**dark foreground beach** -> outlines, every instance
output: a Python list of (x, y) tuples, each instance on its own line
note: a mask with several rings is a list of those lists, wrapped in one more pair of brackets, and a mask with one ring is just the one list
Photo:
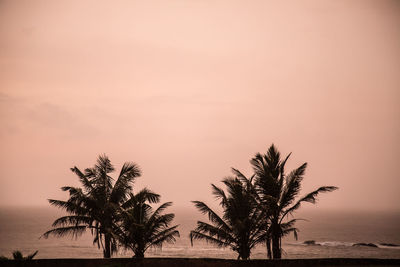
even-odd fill
[(238, 267), (242, 266), (251, 267), (259, 267), (264, 266), (268, 267), (277, 266), (281, 267), (288, 266), (323, 266), (327, 267), (332, 266), (400, 266), (400, 259), (352, 259), (346, 258), (318, 259), (295, 259), (273, 260), (250, 260), (246, 261), (222, 259), (200, 258), (146, 258), (141, 260), (126, 258), (115, 258), (113, 259), (42, 259), (27, 261), (15, 261), (11, 260), (5, 261), (0, 261), (0, 266), (8, 267), (21, 266), (60, 267), (80, 266), (85, 267), (131, 267), (135, 266), (162, 267), (232, 267)]

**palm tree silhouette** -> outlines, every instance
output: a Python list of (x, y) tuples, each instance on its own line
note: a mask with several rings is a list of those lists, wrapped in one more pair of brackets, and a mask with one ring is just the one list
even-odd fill
[(316, 203), (316, 198), (319, 193), (335, 191), (338, 188), (334, 186), (323, 186), (307, 194), (296, 201), (295, 200), (301, 189), (301, 185), (307, 164), (306, 162), (286, 175), (284, 171), (285, 165), (291, 154), (290, 154), (283, 160), (281, 160), (280, 154), (274, 145), (272, 144), (265, 155), (258, 153), (255, 156), (250, 162), (253, 167), (255, 175), (255, 184), (257, 192), (267, 214), (269, 219), (269, 225), (267, 233), (268, 236), (267, 241), (268, 254), (271, 255), (270, 246), (272, 240), (272, 254), (274, 259), (281, 259), (281, 239), (292, 231), (297, 239), (297, 230), (294, 226), (297, 219), (288, 220), (284, 222), (285, 219), (299, 208), (303, 202)]
[(131, 194), (129, 200), (122, 205), (124, 209), (121, 215), (121, 222), (120, 227), (117, 233), (120, 242), (124, 247), (133, 250), (135, 258), (144, 258), (144, 254), (147, 249), (152, 246), (161, 247), (165, 242), (172, 243), (176, 241), (176, 237), (179, 237), (179, 231), (176, 230), (178, 225), (170, 227), (169, 226), (175, 215), (171, 213), (165, 214), (161, 214), (165, 209), (172, 205), (172, 202), (167, 202), (158, 207), (154, 212), (152, 208), (147, 202), (154, 203), (159, 201), (159, 195), (155, 194), (148, 190), (144, 189), (135, 195)]
[(259, 206), (255, 198), (252, 178), (248, 179), (238, 171), (233, 168), (233, 172), (236, 174), (236, 178), (228, 177), (222, 181), (225, 185), (227, 189), (227, 194), (220, 188), (212, 184), (213, 194), (219, 200), (223, 210), (223, 217), (221, 217), (204, 203), (200, 201), (192, 201), (195, 205), (203, 214), (207, 214), (211, 224), (200, 221), (198, 221), (196, 229), (190, 232), (190, 237), (192, 244), (194, 239), (201, 239), (214, 244), (220, 247), (229, 247), (238, 253), (238, 259), (246, 260), (250, 258), (251, 249), (257, 244), (265, 242), (266, 235), (265, 222), (265, 213)]
[(118, 177), (113, 185), (113, 178), (108, 175), (115, 170), (107, 155), (100, 155), (94, 167), (88, 168), (83, 172), (76, 167), (70, 169), (78, 176), (83, 188), (67, 186), (60, 188), (64, 191), (68, 191), (70, 196), (67, 201), (48, 199), (51, 205), (58, 207), (67, 211), (70, 215), (61, 217), (54, 221), (52, 229), (44, 233), (43, 237), (47, 238), (48, 236), (53, 235), (60, 237), (70, 234), (75, 237), (79, 236), (89, 228), (94, 236), (93, 244), (97, 244), (99, 249), (102, 246), (104, 258), (110, 258), (112, 253), (116, 252), (117, 248), (117, 242), (114, 233), (118, 228), (117, 222), (121, 209), (121, 205), (126, 202), (132, 189), (133, 180), (141, 175), (140, 169), (135, 163), (127, 162), (124, 164)]

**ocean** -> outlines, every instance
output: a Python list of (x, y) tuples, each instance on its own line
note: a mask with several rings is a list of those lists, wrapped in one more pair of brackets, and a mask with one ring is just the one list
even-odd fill
[[(300, 229), (298, 241), (291, 236), (286, 237), (283, 241), (283, 258), (400, 258), (400, 246), (393, 247), (381, 243), (400, 245), (400, 212), (354, 212), (324, 211), (316, 208), (309, 211), (300, 211), (295, 217), (307, 219), (299, 222), (296, 226)], [(0, 255), (10, 257), (13, 250), (20, 250), (25, 255), (38, 250), (37, 258), (102, 258), (102, 250), (92, 244), (92, 237), (89, 232), (76, 239), (70, 237), (58, 238), (52, 237), (45, 239), (40, 237), (45, 231), (50, 229), (52, 222), (64, 213), (51, 207), (31, 208), (0, 208)], [(180, 224), (179, 228), (181, 236), (175, 244), (168, 244), (160, 248), (151, 248), (146, 252), (145, 257), (180, 257), (197, 258), (201, 257), (235, 259), (238, 255), (228, 248), (220, 249), (204, 242), (197, 241), (191, 246), (189, 236), (190, 230), (194, 229), (197, 220), (207, 221), (207, 217), (200, 214), (193, 208), (176, 208), (172, 206), (168, 211), (176, 214), (175, 224)], [(251, 259), (266, 259), (267, 255), (265, 246), (259, 246), (252, 250)], [(129, 257), (133, 255), (131, 251), (120, 250), (114, 257)], [(373, 243), (379, 247), (352, 246), (357, 243)], [(306, 245), (302, 242), (313, 239), (316, 245)]]

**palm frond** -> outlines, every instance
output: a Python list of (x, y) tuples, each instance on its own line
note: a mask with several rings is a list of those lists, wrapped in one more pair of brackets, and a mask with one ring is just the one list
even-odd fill
[(176, 237), (180, 237), (179, 231), (177, 230), (176, 230), (179, 225), (175, 225), (175, 226), (165, 229), (157, 233), (156, 235), (152, 236), (151, 240), (148, 244), (146, 248), (153, 246), (160, 246), (164, 243), (172, 243), (176, 241)]
[(290, 157), (292, 153), (289, 153), (286, 157), (280, 164), (280, 175), (283, 180), (285, 176), (285, 167), (286, 163)]
[(46, 232), (41, 236), (47, 239), (50, 235), (53, 235), (58, 237), (62, 237), (67, 235), (71, 235), (74, 237), (80, 236), (81, 235), (86, 231), (87, 227), (86, 225), (76, 225), (78, 226), (61, 227), (49, 230), (49, 231)]
[(190, 238), (192, 247), (193, 245), (193, 240), (204, 240), (207, 242), (209, 242), (218, 246), (219, 247), (224, 247), (231, 246), (231, 243), (225, 242), (213, 237), (203, 233), (194, 230), (190, 232)]
[(129, 162), (125, 163), (124, 163), (119, 176), (112, 190), (110, 198), (110, 201), (115, 202), (120, 202), (125, 200), (127, 196), (127, 193), (131, 191), (132, 189), (132, 182), (133, 182), (135, 178), (139, 177), (141, 175), (141, 171), (138, 165), (134, 163)]
[(262, 155), (259, 153), (257, 153), (250, 161), (251, 164), (253, 168), (255, 174), (259, 177), (263, 176), (264, 173), (267, 168), (266, 164), (265, 164), (263, 155)]
[(297, 241), (298, 239), (298, 234), (299, 230), (296, 228), (288, 228), (282, 231), (282, 237), (283, 237), (291, 233), (292, 231), (293, 233), (294, 237)]
[(155, 218), (159, 216), (161, 212), (165, 211), (164, 210), (172, 205), (172, 202), (166, 202), (164, 203), (157, 208), (153, 213), (149, 219), (149, 221), (151, 221)]
[[(279, 172), (278, 186), (279, 188), (283, 188), (283, 184), (286, 176), (285, 171), (285, 166), (287, 161), (290, 157), (292, 153), (289, 153), (284, 160), (279, 163)], [(282, 190), (281, 191), (282, 193)]]
[(256, 196), (257, 196), (255, 188), (253, 184), (253, 180), (255, 176), (256, 175), (253, 175), (249, 178), (248, 178), (238, 170), (234, 168), (232, 168), (232, 171), (235, 176), (236, 176), (239, 181), (248, 187), (247, 190), (252, 192)]
[(300, 207), (302, 202), (308, 202), (314, 204), (315, 204), (317, 200), (316, 197), (317, 197), (319, 193), (331, 192), (338, 189), (338, 187), (332, 186), (323, 186), (312, 192), (306, 195), (300, 199), (291, 207), (283, 211), (282, 212), (281, 220), (287, 216), (287, 215), (292, 213)]
[(63, 209), (70, 213), (75, 214), (84, 214), (88, 211), (86, 209), (75, 203), (68, 201), (64, 201), (58, 200), (48, 199), (49, 203), (53, 206)]
[(95, 177), (98, 176), (98, 173), (96, 169), (94, 168), (87, 168), (84, 170), (84, 174), (91, 183), (92, 183)]
[(249, 180), (248, 178), (237, 169), (233, 168), (231, 168), (233, 174), (242, 181), (245, 181), (246, 184)]
[(231, 233), (232, 229), (218, 214), (217, 214), (209, 207), (204, 202), (198, 201), (192, 201), (192, 203), (194, 203), (196, 208), (203, 214), (207, 214), (210, 221), (218, 226), (218, 227), (223, 229), (228, 232), (230, 231)]
[(94, 189), (93, 188), (92, 184), (86, 175), (83, 173), (75, 166), (76, 167), (71, 168), (70, 170), (77, 175), (80, 181), (86, 190), (87, 191), (89, 192)]
[(158, 203), (160, 200), (160, 195), (155, 193), (152, 191), (146, 188), (144, 188), (135, 195), (135, 198), (140, 200), (141, 201), (147, 201), (150, 203)]
[(307, 166), (307, 163), (305, 163), (298, 168), (294, 170), (287, 176), (285, 181), (286, 181), (281, 192), (282, 192), (279, 200), (279, 204), (281, 208), (285, 208), (286, 207), (292, 203), (294, 199), (300, 191), (301, 187), (301, 183), (303, 179), (303, 175), (305, 174), (305, 170)]
[(214, 195), (216, 199), (220, 199), (220, 205), (223, 207), (225, 207), (227, 202), (227, 198), (224, 191), (220, 188), (216, 186), (213, 184), (211, 184), (212, 188), (212, 194)]
[(115, 169), (113, 165), (112, 165), (110, 160), (105, 154), (101, 154), (98, 158), (95, 167), (96, 170), (101, 173), (110, 173), (114, 171)]
[(250, 240), (251, 240), (250, 244), (250, 248), (252, 248), (256, 246), (257, 245), (261, 244), (265, 244), (269, 240), (269, 236), (267, 232), (263, 231), (262, 233), (260, 230), (260, 232), (253, 236), (251, 236)]
[(53, 222), (52, 226), (55, 227), (61, 226), (63, 227), (69, 225), (71, 226), (83, 224), (91, 225), (93, 221), (93, 218), (88, 216), (71, 215), (69, 216), (64, 216), (57, 219)]
[(235, 243), (237, 239), (237, 237), (235, 237), (235, 232), (233, 231), (227, 231), (224, 229), (217, 226), (213, 225), (200, 221), (198, 221), (197, 224), (195, 231), (204, 233), (216, 238), (222, 240), (226, 242)]
[(283, 231), (287, 229), (293, 228), (296, 222), (299, 221), (304, 220), (302, 219), (292, 219), (288, 221), (283, 223), (281, 221), (280, 226), (280, 227), (282, 230)]

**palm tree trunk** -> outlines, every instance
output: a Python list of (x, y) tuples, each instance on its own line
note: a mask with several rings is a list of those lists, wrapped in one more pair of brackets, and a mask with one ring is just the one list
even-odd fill
[(109, 234), (105, 234), (105, 243), (104, 254), (104, 258), (111, 258), (111, 238)]
[(142, 248), (137, 248), (134, 252), (134, 258), (141, 259), (145, 258), (144, 257), (144, 249)]
[(281, 252), (280, 243), (280, 239), (279, 235), (277, 235), (273, 234), (272, 241), (272, 245), (273, 259), (281, 259)]
[(244, 245), (240, 247), (238, 252), (239, 254), (238, 259), (244, 260), (248, 260), (250, 257), (250, 248), (244, 244), (242, 244)]
[(271, 242), (271, 240), (269, 237), (267, 241), (266, 242), (266, 243), (268, 258), (271, 259), (272, 259)]
[(272, 222), (270, 228), (271, 226), (272, 243), (272, 247), (273, 259), (280, 259), (281, 257), (281, 253), (280, 236), (280, 227), (278, 221), (278, 219), (274, 219)]

